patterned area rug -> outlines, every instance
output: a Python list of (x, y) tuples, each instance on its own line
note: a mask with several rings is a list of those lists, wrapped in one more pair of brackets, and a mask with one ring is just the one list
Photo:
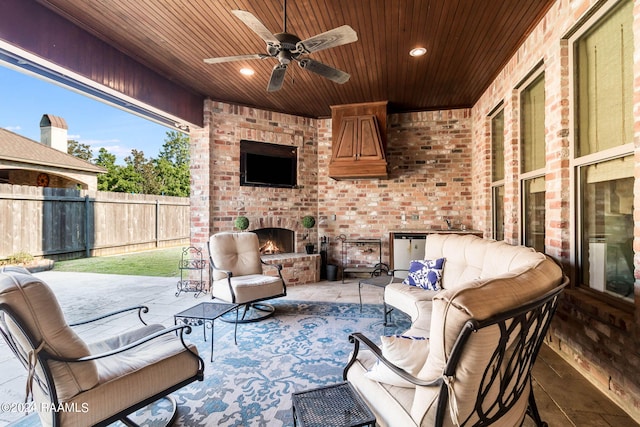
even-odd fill
[[(192, 383), (173, 394), (179, 407), (176, 426), (194, 427), (199, 426), (293, 426), (291, 411), (291, 393), (342, 381), (342, 372), (352, 348), (347, 335), (360, 331), (379, 343), (379, 336), (401, 333), (410, 326), (409, 319), (396, 310), (388, 327), (383, 326), (383, 305), (365, 305), (351, 304), (275, 300), (271, 303), (276, 307), (276, 315), (264, 321), (238, 325), (237, 347), (233, 342), (233, 325), (220, 321), (215, 322), (214, 362), (210, 362), (210, 330), (206, 329), (207, 341), (203, 341), (203, 327), (195, 327), (188, 340), (196, 344), (206, 364), (204, 381)], [(40, 425), (37, 415), (33, 414), (13, 425), (22, 427)]]

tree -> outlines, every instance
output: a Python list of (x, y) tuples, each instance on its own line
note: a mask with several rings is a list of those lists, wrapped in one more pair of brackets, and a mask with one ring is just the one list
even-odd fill
[(139, 190), (134, 192), (145, 194), (160, 194), (161, 186), (155, 172), (154, 161), (155, 160), (146, 158), (143, 151), (132, 149), (131, 152), (131, 156), (127, 156), (124, 160), (126, 165), (123, 169), (128, 180)]
[(95, 162), (96, 165), (101, 166), (107, 170), (107, 173), (99, 174), (97, 178), (98, 186), (98, 191), (113, 191), (112, 189), (115, 183), (116, 175), (116, 166), (115, 164), (116, 156), (110, 153), (104, 148), (100, 148), (98, 156)]
[(105, 147), (99, 149), (99, 154), (95, 161), (95, 164), (103, 167), (108, 170), (110, 166), (115, 166), (116, 156), (108, 151)]
[(68, 154), (75, 156), (86, 161), (91, 161), (93, 158), (93, 153), (90, 146), (87, 144), (81, 143), (75, 140), (68, 140), (68, 145), (67, 150)]
[(104, 148), (100, 148), (98, 156), (95, 161), (95, 165), (101, 166), (107, 170), (108, 172), (98, 175), (98, 191), (126, 191), (121, 189), (122, 185), (120, 181), (120, 166), (115, 164), (116, 156), (109, 152)]
[(108, 172), (98, 175), (98, 190), (103, 191), (164, 195), (186, 197), (190, 195), (190, 177), (189, 164), (190, 160), (188, 135), (173, 131), (168, 131), (166, 135), (165, 141), (159, 154), (158, 159), (146, 158), (143, 151), (133, 149), (130, 156), (125, 157), (123, 165), (116, 165), (116, 156), (104, 148), (100, 148), (98, 155), (95, 159), (89, 145), (70, 140), (68, 153), (105, 168)]
[(189, 142), (189, 136), (175, 131), (166, 132), (165, 142), (160, 152), (159, 157), (155, 162), (155, 167), (156, 177), (160, 186), (161, 190), (160, 194), (185, 197), (190, 195), (190, 174), (189, 167), (190, 159)]
[(189, 165), (190, 158), (189, 143), (189, 139), (188, 135), (175, 131), (166, 132), (165, 142), (159, 154), (159, 159), (166, 159), (174, 165), (177, 166)]

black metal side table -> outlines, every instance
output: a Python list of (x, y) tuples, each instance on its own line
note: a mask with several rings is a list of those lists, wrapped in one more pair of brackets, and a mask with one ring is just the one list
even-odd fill
[(375, 426), (376, 419), (374, 415), (354, 389), (352, 385), (346, 382), (300, 392), (292, 393), (292, 406), (294, 426), (309, 427), (346, 427)]
[(236, 320), (234, 330), (234, 341), (237, 346), (237, 336), (238, 304), (206, 302), (202, 302), (194, 306), (178, 313), (174, 315), (174, 324), (177, 324), (179, 319), (184, 324), (195, 326), (203, 325), (203, 331), (204, 339), (206, 342), (206, 328), (207, 324), (211, 324), (211, 362), (213, 362), (214, 334), (214, 320), (235, 309), (236, 311)]

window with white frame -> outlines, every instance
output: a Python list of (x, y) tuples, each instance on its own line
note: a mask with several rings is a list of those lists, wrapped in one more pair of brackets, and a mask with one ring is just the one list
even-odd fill
[(536, 73), (524, 83), (525, 87), (520, 93), (520, 111), (521, 115), (520, 128), (520, 164), (521, 229), (522, 243), (544, 253), (545, 229), (545, 166), (546, 162), (545, 129), (545, 84), (544, 74)]
[(633, 302), (634, 279), (633, 246), (633, 192), (634, 182), (633, 125), (633, 0), (625, 0), (618, 2), (609, 2), (575, 35), (571, 38), (575, 81), (574, 86), (575, 111), (573, 115), (575, 132), (573, 164), (576, 182), (577, 250), (578, 284), (586, 289)]
[(505, 174), (504, 161), (504, 109), (500, 108), (497, 112), (490, 117), (491, 123), (491, 145), (492, 161), (491, 165), (492, 187), (492, 218), (493, 238), (499, 241), (504, 239), (504, 178)]

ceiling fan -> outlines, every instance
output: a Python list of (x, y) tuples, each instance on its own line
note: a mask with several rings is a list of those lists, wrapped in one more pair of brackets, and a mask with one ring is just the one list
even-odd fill
[(348, 25), (344, 25), (309, 38), (304, 40), (293, 34), (287, 33), (286, 26), (286, 0), (284, 0), (283, 32), (273, 34), (253, 15), (249, 12), (240, 10), (233, 10), (232, 13), (266, 42), (267, 54), (252, 54), (204, 59), (205, 63), (212, 64), (246, 60), (255, 59), (276, 58), (279, 62), (273, 69), (267, 88), (269, 92), (277, 91), (282, 87), (287, 67), (293, 61), (297, 61), (300, 67), (337, 83), (345, 84), (351, 76), (345, 72), (309, 58), (305, 55), (325, 49), (331, 48), (357, 41), (357, 33)]

